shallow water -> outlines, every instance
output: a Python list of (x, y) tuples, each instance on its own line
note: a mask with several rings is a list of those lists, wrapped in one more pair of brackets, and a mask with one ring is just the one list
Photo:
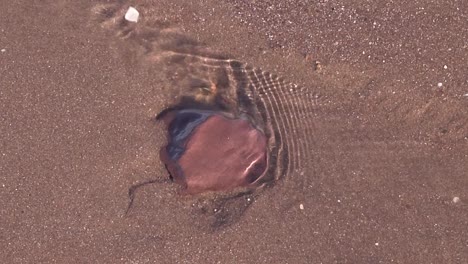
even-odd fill
[[(314, 140), (314, 112), (319, 98), (318, 93), (311, 88), (302, 87), (288, 82), (270, 73), (230, 58), (229, 56), (199, 43), (178, 28), (172, 25), (158, 13), (144, 12), (146, 4), (141, 4), (142, 16), (137, 23), (126, 22), (123, 15), (128, 10), (129, 4), (98, 4), (92, 10), (92, 18), (106, 30), (116, 44), (124, 46), (122, 54), (127, 54), (126, 59), (140, 64), (143, 68), (165, 73), (166, 77), (159, 80), (157, 89), (166, 86), (171, 91), (162, 91), (159, 96), (172, 107), (183, 104), (187, 108), (191, 103), (195, 107), (214, 109), (231, 113), (236, 117), (246, 116), (265, 133), (269, 140), (270, 165), (267, 173), (270, 184), (277, 180), (287, 177), (290, 181), (306, 183), (308, 163), (314, 159), (311, 151)], [(211, 205), (217, 212), (203, 212), (203, 214), (212, 214), (211, 218), (223, 218), (215, 221), (216, 229), (230, 223), (231, 219), (239, 219), (241, 215), (231, 215), (228, 211), (244, 212), (246, 208), (231, 209), (224, 203), (214, 202), (218, 205)], [(247, 197), (235, 195), (235, 199), (254, 200), (252, 196)], [(235, 202), (236, 206), (243, 204), (248, 207), (252, 202)], [(204, 203), (211, 203), (213, 198), (208, 198)], [(201, 225), (211, 226), (212, 222)], [(212, 90), (207, 92), (207, 87)], [(221, 220), (224, 224), (220, 225)]]
[[(3, 259), (13, 263), (93, 262), (114, 263), (365, 263), (409, 262), (414, 263), (463, 263), (468, 257), (466, 252), (468, 215), (466, 204), (467, 176), (467, 128), (465, 91), (467, 63), (466, 35), (466, 7), (457, 2), (379, 3), (305, 3), (301, 1), (285, 6), (279, 2), (159, 1), (120, 2), (112, 6), (106, 16), (100, 16), (103, 4), (96, 2), (40, 1), (4, 1), (5, 15), (0, 18), (0, 68), (0, 106), (2, 111), (0, 171), (2, 208), (0, 230)], [(270, 122), (275, 140), (271, 150), (278, 156), (275, 169), (276, 184), (257, 193), (232, 199), (217, 198), (210, 195), (194, 198), (178, 197), (176, 185), (166, 181), (167, 173), (159, 160), (158, 150), (165, 141), (164, 127), (154, 122), (155, 115), (182, 96), (215, 81), (228, 87), (246, 82), (251, 84), (253, 98), (260, 100), (260, 120)], [(130, 3), (141, 12), (141, 20), (134, 26), (117, 21)], [(126, 215), (129, 187), (149, 180), (160, 181), (139, 187), (131, 210)], [(316, 59), (324, 66), (319, 70), (310, 67)], [(246, 104), (240, 108), (252, 112)]]

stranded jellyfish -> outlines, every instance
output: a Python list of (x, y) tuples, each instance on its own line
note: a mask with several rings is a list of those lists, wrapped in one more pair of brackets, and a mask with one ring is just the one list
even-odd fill
[(170, 110), (159, 117), (167, 124), (168, 143), (160, 149), (161, 160), (165, 165), (172, 179), (183, 187), (183, 193), (190, 194), (195, 194), (208, 191), (228, 191), (238, 188), (251, 188), (257, 185), (266, 172), (268, 165), (267, 138), (248, 118), (235, 118), (226, 112), (197, 109)]

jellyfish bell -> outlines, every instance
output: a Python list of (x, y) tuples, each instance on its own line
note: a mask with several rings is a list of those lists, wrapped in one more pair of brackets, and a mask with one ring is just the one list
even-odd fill
[(265, 175), (268, 167), (267, 137), (247, 118), (235, 117), (227, 112), (197, 109), (167, 110), (160, 118), (167, 126), (167, 144), (160, 149), (160, 157), (174, 181), (182, 186), (182, 194), (197, 194), (211, 191), (213, 192), (230, 191), (240, 188), (254, 188), (258, 186)]

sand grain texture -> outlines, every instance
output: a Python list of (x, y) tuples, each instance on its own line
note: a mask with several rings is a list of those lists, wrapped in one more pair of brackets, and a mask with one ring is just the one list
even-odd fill
[[(127, 33), (139, 31), (92, 16), (94, 11), (108, 4), (94, 1), (2, 1), (0, 21), (0, 147), (0, 235), (1, 259), (8, 263), (466, 263), (468, 259), (468, 114), (468, 79), (468, 5), (462, 1), (318, 1), (156, 1), (120, 2), (109, 9), (108, 18), (133, 6), (141, 13), (136, 26), (145, 25), (159, 29), (141, 40), (152, 38), (158, 45), (140, 42)], [(201, 74), (196, 68), (179, 68), (196, 62), (161, 62), (166, 36), (174, 36), (173, 27), (184, 41), (193, 40), (237, 60), (274, 73), (320, 96), (310, 112), (302, 112), (312, 120), (306, 130), (297, 129), (290, 170), (277, 184), (259, 194), (230, 200), (182, 199), (176, 195), (176, 185), (164, 182), (145, 185), (138, 192), (129, 214), (125, 216), (130, 186), (152, 179), (164, 179), (168, 175), (159, 160), (158, 151), (166, 139), (163, 127), (153, 122), (153, 118), (184, 90), (174, 88), (174, 83), (183, 84), (188, 73)], [(302, 128), (301, 123), (291, 121), (291, 125)], [(203, 48), (190, 52), (205, 53)]]

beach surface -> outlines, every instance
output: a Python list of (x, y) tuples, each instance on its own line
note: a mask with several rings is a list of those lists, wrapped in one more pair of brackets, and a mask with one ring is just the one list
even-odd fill
[[(82, 1), (54, 0), (14, 1), (0, 0), (0, 147), (0, 259), (5, 263), (367, 263), (468, 263), (468, 4), (463, 1), (343, 1), (240, 1), (203, 0), (199, 1)], [(237, 198), (227, 203), (210, 203), (208, 198), (185, 197), (177, 194), (177, 185), (168, 181), (168, 174), (159, 158), (159, 150), (166, 140), (164, 126), (153, 121), (154, 117), (170, 104), (181, 88), (168, 81), (171, 70), (157, 62), (156, 51), (145, 50), (145, 42), (135, 42), (116, 20), (131, 5), (141, 13), (137, 25), (177, 31), (195, 41), (240, 61), (273, 73), (317, 94), (309, 132), (296, 140), (307, 145), (308, 157), (292, 153), (298, 166), (273, 186), (256, 195)], [(139, 187), (129, 211), (129, 188), (148, 181), (155, 181)], [(144, 38), (165, 42), (156, 33)]]

